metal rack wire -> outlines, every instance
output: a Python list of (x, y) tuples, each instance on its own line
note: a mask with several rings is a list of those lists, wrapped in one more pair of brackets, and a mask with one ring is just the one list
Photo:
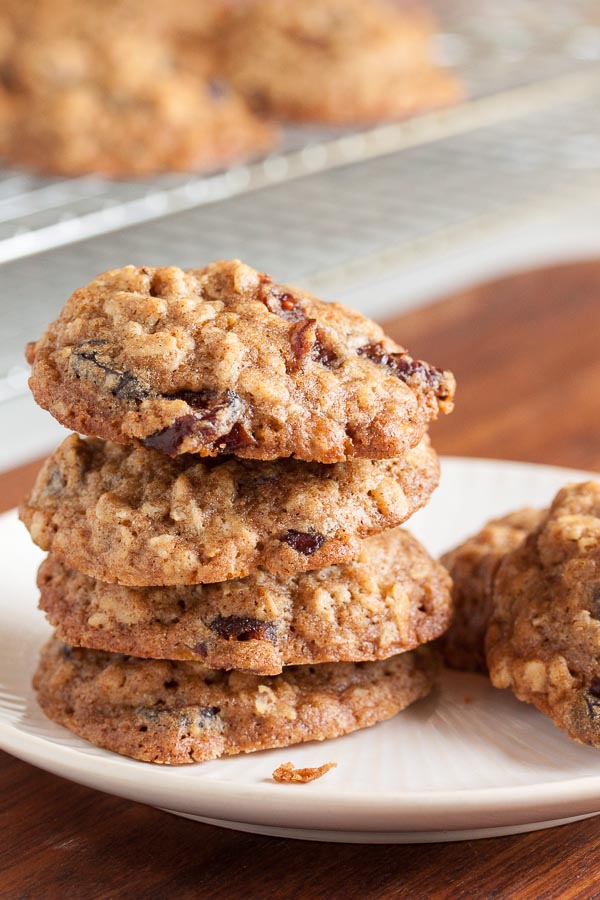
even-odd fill
[(127, 262), (192, 265), (217, 257), (240, 256), (284, 279), (308, 281), (352, 267), (399, 258), (458, 232), (475, 231), (535, 202), (536, 197), (600, 187), (600, 17), (590, 0), (567, 1), (505, 0), (504, 4), (439, 1), (444, 33), (439, 36), (440, 55), (462, 71), (471, 100), (454, 109), (355, 133), (321, 129), (287, 129), (282, 151), (261, 161), (205, 176), (168, 176), (151, 181), (109, 182), (98, 178), (44, 179), (13, 171), (0, 171), (0, 239), (2, 330), (0, 337), (0, 400), (23, 390), (25, 370), (21, 362), (21, 345), (36, 335), (74, 287), (88, 280), (93, 273)]

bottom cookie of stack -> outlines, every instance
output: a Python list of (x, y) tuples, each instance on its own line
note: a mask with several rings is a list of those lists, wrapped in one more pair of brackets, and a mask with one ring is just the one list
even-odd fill
[(336, 737), (388, 719), (431, 691), (436, 675), (436, 656), (427, 646), (380, 661), (356, 663), (348, 662), (286, 667), (279, 676), (259, 676), (246, 673), (211, 669), (198, 662), (147, 659), (69, 646), (55, 636), (44, 646), (34, 683), (40, 705), (48, 717), (99, 746), (139, 760), (169, 765), (199, 762), (221, 757)]

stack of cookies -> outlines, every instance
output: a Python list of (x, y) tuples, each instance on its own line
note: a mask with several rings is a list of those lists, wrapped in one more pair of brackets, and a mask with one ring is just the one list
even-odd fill
[(45, 714), (97, 744), (138, 759), (173, 764), (334, 737), (390, 717), (429, 692), (435, 678), (435, 659), (426, 644), (446, 631), (451, 614), (450, 582), (446, 572), (400, 524), (426, 502), (439, 481), (438, 461), (427, 436), (428, 422), (453, 407), (454, 377), (410, 356), (374, 323), (355, 312), (278, 283), (236, 260), (196, 269), (126, 267), (106, 273), (75, 293), (40, 341), (28, 347), (33, 396), (63, 424), (90, 437), (70, 436), (49, 458), (20, 514), (36, 543), (50, 553), (39, 570), (40, 605), (57, 632), (44, 649), (34, 683)]

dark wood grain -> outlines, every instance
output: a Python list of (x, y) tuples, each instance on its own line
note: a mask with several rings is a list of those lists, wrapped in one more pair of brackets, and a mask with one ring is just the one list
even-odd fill
[(590, 263), (548, 269), (527, 273), (461, 294), (387, 324), (392, 335), (420, 355), (454, 370), (459, 386), (455, 412), (432, 429), (436, 447), (441, 453), (516, 459), (600, 470), (600, 264)]
[[(320, 900), (337, 897), (346, 900), (472, 900), (476, 898), (535, 900), (592, 900), (600, 897), (600, 821), (593, 819), (555, 829), (513, 837), (440, 845), (400, 846), (358, 846), (296, 842), (242, 834), (197, 824), (79, 787), (0, 754), (0, 900), (193, 900)], [(460, 384), (456, 412), (434, 428), (434, 441), (443, 453), (524, 459), (600, 470), (600, 264), (592, 263), (526, 274), (459, 295), (388, 323), (388, 331), (417, 354), (454, 369)], [(11, 506), (32, 480), (35, 465), (0, 478), (2, 506)]]

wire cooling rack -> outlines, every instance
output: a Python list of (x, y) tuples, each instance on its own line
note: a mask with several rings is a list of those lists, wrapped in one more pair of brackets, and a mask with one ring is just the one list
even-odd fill
[(282, 150), (260, 161), (204, 176), (168, 176), (150, 181), (110, 182), (99, 178), (45, 179), (12, 170), (0, 171), (0, 261), (2, 329), (0, 335), (0, 400), (22, 392), (26, 381), (20, 351), (25, 341), (35, 337), (73, 289), (99, 271), (125, 263), (197, 265), (213, 258), (239, 256), (285, 280), (307, 282), (343, 269), (399, 258), (427, 245), (433, 247), (455, 233), (474, 232), (531, 205), (538, 198), (600, 188), (600, 14), (591, 0), (569, 2), (526, 0), (478, 0), (438, 0), (443, 31), (438, 37), (439, 59), (459, 69), (470, 99), (455, 109), (358, 132), (321, 129), (286, 129)]

